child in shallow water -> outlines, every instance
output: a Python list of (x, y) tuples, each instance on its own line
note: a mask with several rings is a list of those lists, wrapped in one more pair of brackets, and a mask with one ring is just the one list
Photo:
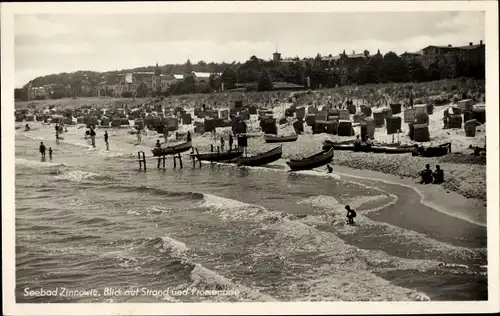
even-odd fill
[(347, 214), (346, 216), (348, 219), (348, 223), (350, 224), (354, 224), (354, 217), (356, 217), (356, 212), (352, 209), (351, 209), (349, 205), (346, 205), (345, 208), (347, 210)]

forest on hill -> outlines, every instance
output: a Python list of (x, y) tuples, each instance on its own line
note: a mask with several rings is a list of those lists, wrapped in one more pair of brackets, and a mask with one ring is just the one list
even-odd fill
[[(484, 64), (479, 64), (468, 61), (457, 60), (453, 62), (442, 60), (435, 61), (425, 68), (419, 60), (406, 61), (393, 52), (389, 52), (384, 55), (369, 56), (365, 51), (366, 56), (360, 65), (349, 68), (341, 66), (337, 67), (325, 68), (320, 55), (314, 58), (299, 60), (298, 58), (286, 63), (260, 59), (255, 56), (250, 57), (246, 62), (220, 63), (206, 63), (201, 61), (193, 65), (189, 60), (184, 64), (158, 66), (162, 74), (186, 74), (193, 71), (198, 72), (221, 73), (220, 77), (212, 75), (207, 85), (202, 87), (194, 85), (194, 80), (189, 76), (173, 85), (163, 95), (198, 93), (207, 93), (220, 90), (222, 82), (226, 90), (235, 88), (240, 85), (247, 85), (247, 89), (262, 91), (273, 89), (273, 82), (286, 82), (306, 86), (308, 82), (311, 89), (324, 88), (329, 88), (341, 85), (399, 82), (421, 82), (464, 77), (484, 79), (485, 75)], [(32, 87), (41, 86), (49, 84), (59, 86), (58, 97), (72, 96), (77, 88), (85, 81), (92, 87), (104, 81), (110, 80), (119, 73), (142, 72), (154, 72), (156, 66), (149, 66), (104, 72), (82, 71), (67, 73), (53, 74), (36, 78), (31, 81)]]

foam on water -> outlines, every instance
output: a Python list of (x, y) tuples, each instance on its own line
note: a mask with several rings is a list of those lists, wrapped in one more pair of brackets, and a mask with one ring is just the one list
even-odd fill
[(224, 220), (239, 220), (241, 219), (246, 220), (251, 219), (254, 221), (262, 221), (278, 213), (276, 212), (272, 213), (262, 206), (244, 203), (239, 201), (205, 193), (203, 200), (199, 202), (196, 206), (202, 208), (208, 208), (215, 214), (219, 216)]
[(70, 165), (63, 163), (55, 163), (47, 161), (43, 162), (42, 161), (32, 160), (21, 158), (16, 157), (15, 159), (15, 163), (21, 165), (28, 167), (37, 168), (46, 167), (65, 167)]
[[(402, 269), (409, 269), (436, 268), (440, 262), (428, 260), (417, 260), (403, 259), (391, 256), (382, 251), (364, 250), (348, 245), (334, 234), (316, 229), (311, 225), (300, 220), (293, 220), (276, 212), (272, 212), (261, 206), (244, 203), (234, 200), (206, 194), (202, 206), (219, 210), (215, 213), (223, 219), (234, 218), (256, 221), (260, 222), (264, 230), (271, 230), (276, 232), (276, 240), (268, 241), (255, 247), (255, 256), (260, 256), (270, 254), (286, 259), (302, 253), (317, 253), (321, 258), (327, 256), (330, 269), (328, 276), (335, 278), (349, 274), (348, 279), (360, 288), (354, 292), (348, 291), (352, 296), (350, 300), (370, 300), (369, 293), (361, 291), (368, 283), (376, 288), (382, 284), (388, 284), (383, 287), (391, 290), (384, 294), (383, 299), (397, 299), (414, 300), (418, 298), (427, 298), (424, 294), (390, 285), (385, 280), (367, 271), (378, 266), (386, 267), (389, 262), (391, 267)], [(317, 272), (315, 266), (310, 264), (311, 273), (317, 277)], [(302, 220), (306, 221), (310, 218), (316, 218), (319, 222), (320, 216), (307, 216)], [(317, 295), (322, 295), (322, 289), (319, 287)], [(333, 200), (336, 205), (340, 205), (334, 198)], [(297, 292), (297, 297), (292, 297), (295, 299), (300, 297)], [(320, 223), (325, 223), (323, 218)], [(228, 213), (234, 215), (228, 217)], [(268, 221), (271, 217), (274, 221)]]
[[(295, 283), (289, 286), (286, 290), (294, 296), (296, 301), (396, 301), (430, 301), (430, 298), (424, 293), (393, 285), (389, 282), (381, 278), (374, 278), (372, 273), (365, 271), (347, 271), (340, 274), (330, 275), (325, 271), (325, 276), (317, 279), (309, 280)], [(326, 270), (332, 267), (324, 266), (323, 269)]]
[(305, 170), (303, 171), (297, 171), (294, 173), (300, 174), (314, 176), (319, 177), (332, 178), (338, 180), (342, 179), (341, 178), (340, 175), (337, 174), (332, 172), (333, 173), (325, 173), (325, 171), (321, 172), (322, 171), (310, 170)]
[[(337, 300), (360, 301), (376, 299), (385, 300), (414, 300), (422, 298), (428, 300), (427, 296), (423, 293), (393, 285), (369, 271), (374, 270), (379, 266), (389, 266), (399, 269), (427, 269), (435, 267), (440, 263), (427, 260), (409, 260), (390, 256), (381, 251), (363, 250), (347, 244), (332, 233), (321, 231), (303, 223), (286, 219), (282, 222), (270, 225), (266, 228), (275, 230), (277, 234), (276, 238), (271, 244), (275, 246), (269, 250), (284, 259), (284, 266), (293, 266), (293, 254), (307, 254), (311, 262), (326, 261), (321, 264), (309, 264), (308, 272), (299, 276), (306, 281), (295, 282), (289, 286), (290, 293), (286, 294), (297, 300)], [(300, 291), (300, 287), (305, 287), (306, 291)], [(379, 293), (374, 296), (375, 288)], [(317, 253), (317, 258), (312, 257)]]
[[(276, 299), (268, 295), (259, 292), (259, 291), (249, 288), (245, 286), (233, 283), (232, 281), (220, 275), (213, 271), (206, 268), (199, 264), (195, 264), (193, 269), (191, 273), (191, 278), (193, 282), (190, 286), (197, 288), (211, 290), (215, 287), (219, 290), (221, 289), (234, 290), (239, 290), (241, 298), (245, 300), (263, 301), (268, 302), (276, 301)], [(224, 299), (223, 297), (212, 297), (216, 299), (219, 298)]]
[(168, 236), (164, 236), (163, 238), (162, 236), (163, 244), (163, 250), (169, 250), (178, 255), (180, 255), (184, 253), (189, 250), (185, 243), (182, 242), (172, 238)]
[(55, 177), (58, 180), (63, 180), (76, 182), (80, 182), (88, 180), (95, 180), (104, 179), (108, 178), (106, 176), (102, 176), (96, 173), (85, 171), (77, 170), (73, 170), (62, 174)]
[(365, 214), (381, 210), (387, 207), (396, 203), (398, 198), (391, 194), (389, 195), (366, 196), (356, 197), (351, 199), (344, 204), (342, 204), (335, 198), (331, 196), (324, 195), (312, 196), (297, 202), (297, 204), (305, 204), (310, 205), (314, 207), (330, 210), (337, 214), (343, 212), (345, 213), (344, 205), (349, 205), (354, 209), (358, 208), (365, 204), (372, 203), (381, 202), (387, 199), (387, 203), (375, 208), (364, 210), (357, 211), (357, 213)]

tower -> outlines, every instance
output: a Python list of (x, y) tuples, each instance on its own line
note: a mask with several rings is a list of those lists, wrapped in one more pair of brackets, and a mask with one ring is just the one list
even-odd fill
[(281, 60), (281, 55), (277, 50), (274, 54), (273, 52), (273, 60), (275, 63), (279, 63)]
[(155, 69), (153, 77), (153, 90), (156, 90), (157, 93), (161, 93), (161, 72), (157, 62)]

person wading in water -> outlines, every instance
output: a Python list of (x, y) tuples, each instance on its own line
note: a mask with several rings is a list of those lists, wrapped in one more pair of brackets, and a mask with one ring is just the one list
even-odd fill
[(333, 171), (333, 169), (328, 163), (327, 168), (327, 173), (332, 173)]
[(356, 213), (353, 209), (351, 209), (349, 205), (346, 205), (345, 208), (347, 210), (347, 214), (346, 216), (348, 219), (348, 224), (354, 224), (354, 216), (355, 218), (357, 214)]
[(109, 150), (108, 135), (107, 131), (105, 131), (104, 136), (104, 140), (106, 145), (106, 149)]
[(52, 162), (52, 155), (53, 151), (51, 147), (50, 146), (48, 150), (49, 154), (49, 158)]
[(90, 135), (92, 143), (92, 145), (95, 149), (96, 146), (95, 145), (95, 138), (96, 134), (92, 126), (90, 130)]
[(40, 150), (42, 160), (45, 160), (45, 156), (46, 148), (44, 144), (42, 143), (44, 142), (41, 142), (39, 148), (39, 152)]

